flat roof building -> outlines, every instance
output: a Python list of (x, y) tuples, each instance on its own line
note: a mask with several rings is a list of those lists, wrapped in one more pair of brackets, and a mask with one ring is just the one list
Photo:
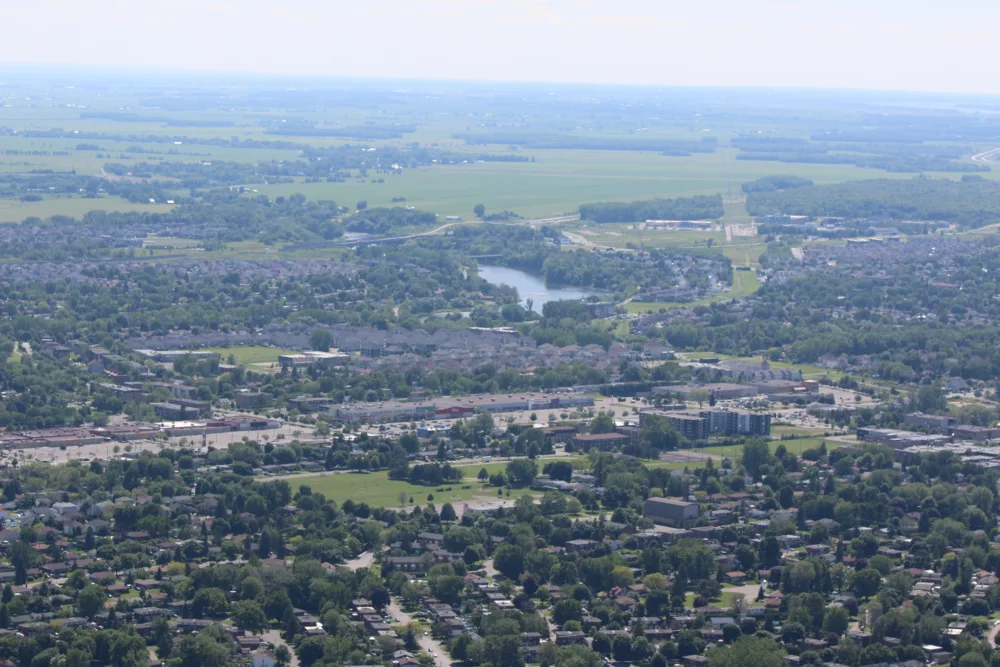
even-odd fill
[(686, 522), (696, 520), (700, 514), (700, 509), (697, 503), (686, 501), (676, 498), (647, 498), (644, 507), (644, 517), (656, 523), (676, 527), (682, 527)]

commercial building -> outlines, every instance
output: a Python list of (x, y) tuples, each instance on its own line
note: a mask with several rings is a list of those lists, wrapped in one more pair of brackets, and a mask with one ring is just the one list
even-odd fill
[(676, 498), (647, 498), (644, 507), (644, 517), (658, 524), (679, 527), (683, 526), (686, 522), (697, 520), (700, 514), (700, 509), (697, 503), (686, 501)]
[(652, 387), (652, 393), (674, 393), (686, 399), (690, 396), (696, 395), (714, 396), (716, 400), (724, 400), (756, 396), (759, 392), (757, 387), (753, 386), (728, 383), (713, 383), (702, 385), (685, 385)]
[(441, 398), (423, 402), (390, 401), (374, 403), (352, 403), (332, 406), (328, 411), (336, 420), (349, 423), (383, 423), (432, 419), (447, 419), (468, 418), (480, 411), (496, 413), (551, 409), (571, 409), (581, 407), (592, 407), (595, 403), (593, 397), (576, 394), (494, 394), (461, 398)]
[(875, 442), (884, 444), (894, 449), (900, 449), (916, 445), (938, 445), (952, 442), (952, 437), (948, 435), (926, 434), (916, 432), (893, 429), (884, 429), (865, 427), (856, 429), (856, 436), (859, 440), (867, 442)]
[(282, 368), (303, 367), (310, 367), (314, 366), (322, 368), (344, 365), (349, 359), (349, 355), (338, 351), (334, 352), (306, 351), (296, 354), (284, 354), (278, 356), (278, 362)]
[(903, 422), (905, 425), (919, 428), (925, 428), (944, 432), (956, 424), (957, 420), (952, 417), (941, 415), (930, 415), (919, 412), (905, 415)]
[(983, 427), (968, 425), (960, 425), (952, 428), (951, 433), (956, 439), (968, 440), (978, 442), (986, 442), (1000, 438), (1000, 428)]

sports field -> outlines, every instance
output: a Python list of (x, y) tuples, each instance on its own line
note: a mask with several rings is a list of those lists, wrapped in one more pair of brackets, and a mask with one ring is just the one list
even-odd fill
[(207, 348), (213, 352), (217, 352), (221, 357), (224, 363), (231, 354), (236, 363), (242, 365), (258, 363), (273, 363), (277, 361), (279, 355), (288, 354), (294, 354), (296, 351), (266, 346), (235, 346), (233, 347), (227, 347)]

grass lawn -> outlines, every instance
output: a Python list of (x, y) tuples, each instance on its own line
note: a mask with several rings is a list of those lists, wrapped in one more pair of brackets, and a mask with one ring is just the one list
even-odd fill
[[(727, 609), (731, 609), (740, 600), (745, 597), (744, 594), (732, 592), (723, 592), (720, 597), (712, 599), (708, 601), (710, 605)], [(694, 609), (694, 602), (698, 596), (693, 592), (688, 592), (685, 596), (685, 607)]]
[(804, 427), (800, 427), (785, 425), (772, 425), (771, 430), (771, 436), (779, 438), (784, 435), (789, 436), (803, 437), (822, 436), (824, 432), (828, 432), (832, 429), (824, 429)]
[[(799, 456), (806, 450), (817, 448), (825, 441), (827, 449), (831, 450), (839, 448), (843, 443), (838, 441), (820, 437), (773, 440), (768, 443), (773, 453), (779, 445), (784, 445), (787, 451)], [(723, 457), (735, 461), (739, 460), (742, 455), (743, 445), (731, 445), (727, 446), (712, 446), (688, 449), (678, 451), (709, 454)], [(672, 470), (697, 469), (704, 466), (704, 461), (676, 462), (654, 461), (643, 461), (644, 465), (650, 468), (656, 468)], [(715, 462), (716, 467), (719, 462)]]
[(117, 197), (104, 197), (95, 199), (62, 197), (64, 198), (46, 198), (37, 202), (21, 202), (20, 200), (0, 199), (0, 223), (13, 223), (20, 222), (29, 217), (47, 218), (56, 215), (79, 217), (90, 211), (98, 210), (102, 211), (167, 213), (175, 206), (163, 204), (134, 204)]
[[(473, 480), (478, 481), (477, 476), (480, 470), (485, 468), (490, 475), (500, 472), (505, 472), (508, 461), (492, 461), (494, 462), (463, 465), (456, 467), (463, 472), (467, 480)], [(566, 455), (554, 458), (540, 458), (536, 460), (539, 472), (540, 474), (547, 463), (556, 462), (564, 462), (575, 463), (583, 461), (589, 466), (589, 459), (584, 456), (567, 457)]]
[[(389, 480), (387, 471), (369, 473), (344, 473), (288, 480), (294, 489), (303, 484), (310, 486), (314, 492), (321, 492), (328, 498), (340, 503), (350, 499), (356, 502), (363, 502), (375, 507), (400, 507), (400, 493), (404, 496), (404, 505), (409, 505), (409, 498), (413, 498), (414, 504), (423, 506), (428, 503), (427, 496), (431, 493), (434, 497), (432, 502), (438, 507), (447, 502), (454, 504), (478, 498), (488, 499), (497, 497), (495, 490), (481, 491), (478, 481), (467, 480), (463, 483), (443, 485), (453, 490), (438, 493), (436, 489), (441, 487), (418, 486), (403, 481)], [(521, 491), (512, 491), (512, 497), (521, 495)]]
[(692, 307), (749, 296), (759, 288), (759, 281), (755, 272), (751, 271), (733, 271), (733, 287), (730, 291), (717, 293), (705, 298), (686, 303), (654, 302), (630, 302), (625, 306), (628, 313), (645, 313), (649, 311), (655, 312), (662, 308), (666, 309), (678, 307)]
[(238, 346), (234, 347), (228, 347), (206, 348), (211, 351), (220, 354), (224, 364), (231, 353), (234, 356), (236, 363), (242, 365), (257, 363), (273, 363), (277, 362), (278, 356), (285, 354), (294, 354), (296, 351), (266, 346)]

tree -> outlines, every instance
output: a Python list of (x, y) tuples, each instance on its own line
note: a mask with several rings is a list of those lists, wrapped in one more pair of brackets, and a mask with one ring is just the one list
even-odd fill
[(644, 445), (660, 451), (676, 450), (680, 443), (680, 437), (671, 420), (667, 416), (649, 414), (644, 417), (640, 431), (640, 441)]
[(836, 606), (828, 609), (824, 617), (823, 624), (823, 631), (829, 633), (841, 635), (848, 629), (850, 619), (850, 615), (847, 609), (841, 606)]
[(772, 640), (764, 639), (752, 636), (743, 636), (727, 646), (710, 649), (707, 654), (708, 667), (783, 667), (785, 663), (784, 650), (780, 644)]
[(238, 628), (252, 632), (258, 632), (266, 628), (268, 623), (267, 618), (261, 605), (253, 600), (243, 600), (233, 604), (231, 610), (231, 615), (235, 623)]
[(601, 412), (590, 422), (590, 433), (596, 434), (607, 433), (613, 433), (615, 430), (615, 424), (611, 414)]
[(79, 593), (77, 599), (77, 604), (81, 615), (91, 619), (103, 609), (106, 598), (106, 593), (102, 587), (95, 585), (86, 585)]
[(584, 645), (576, 644), (559, 650), (557, 656), (555, 663), (556, 667), (603, 667), (603, 661), (600, 654)]
[(525, 567), (525, 553), (523, 549), (517, 545), (504, 543), (498, 546), (494, 554), (494, 565), (495, 569), (509, 579), (516, 581), (524, 571)]
[(481, 663), (490, 663), (494, 667), (524, 667), (524, 662), (521, 652), (521, 646), (522, 640), (520, 635), (488, 635), (483, 641)]
[(474, 206), (473, 212), (477, 217), (482, 218), (485, 213), (485, 206), (482, 204), (478, 204)]
[(506, 477), (509, 485), (513, 488), (522, 488), (531, 486), (538, 472), (538, 466), (534, 461), (526, 459), (517, 459), (508, 463), (506, 467)]
[(478, 472), (477, 477), (480, 481), (485, 483), (489, 478), (489, 473), (485, 467)]
[(553, 607), (552, 614), (553, 621), (561, 626), (571, 620), (580, 620), (582, 617), (582, 608), (580, 602), (572, 598), (561, 600)]
[(332, 334), (328, 331), (320, 329), (315, 329), (310, 333), (308, 341), (309, 345), (312, 350), (323, 352), (328, 352), (333, 343)]
[(368, 208), (368, 204), (366, 200), (361, 200), (363, 201), (359, 201), (356, 205), (356, 209), (359, 211), (364, 210)]
[(457, 514), (453, 506), (449, 503), (443, 503), (440, 513), (440, 517), (441, 521), (453, 521), (457, 520)]
[(196, 617), (201, 618), (206, 616), (213, 617), (218, 617), (225, 614), (228, 604), (224, 592), (218, 588), (202, 588), (195, 595), (192, 602), (192, 612)]
[(742, 456), (742, 464), (748, 473), (756, 479), (760, 477), (760, 468), (770, 460), (771, 456), (769, 447), (767, 443), (761, 440), (753, 440), (744, 445)]
[(881, 574), (876, 570), (870, 568), (866, 568), (856, 573), (854, 577), (854, 592), (861, 597), (868, 598), (874, 596), (879, 590), (881, 583)]

